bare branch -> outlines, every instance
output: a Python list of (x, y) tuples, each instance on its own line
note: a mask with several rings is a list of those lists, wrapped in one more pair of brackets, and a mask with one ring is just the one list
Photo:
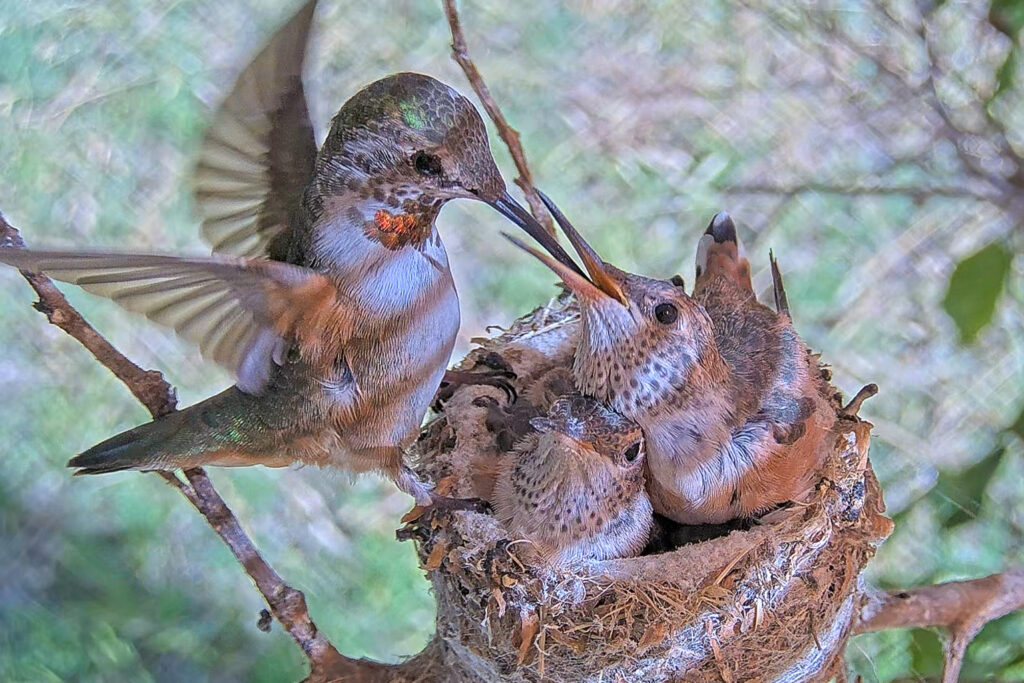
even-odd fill
[(949, 632), (949, 640), (946, 647), (943, 681), (949, 683), (957, 681), (967, 646), (985, 624), (1024, 607), (1024, 569), (1015, 569), (1007, 572), (973, 580), (952, 582), (884, 594), (864, 608), (854, 632), (864, 633), (897, 628), (943, 627)]
[(1011, 184), (1004, 178), (985, 168), (979, 159), (971, 150), (974, 134), (962, 129), (952, 117), (938, 93), (937, 79), (941, 74), (932, 45), (929, 41), (923, 22), (917, 36), (926, 52), (930, 63), (923, 83), (917, 84), (911, 83), (900, 69), (865, 46), (857, 43), (832, 24), (822, 25), (822, 21), (816, 20), (827, 34), (832, 45), (843, 48), (851, 53), (871, 60), (880, 69), (879, 75), (887, 78), (888, 82), (903, 90), (910, 97), (923, 99), (934, 114), (938, 117), (937, 132), (948, 140), (954, 147), (965, 171), (971, 175), (992, 185), (1000, 191), (999, 203), (1006, 204), (1013, 191)]
[[(923, 2), (918, 4), (919, 20), (915, 26), (909, 28), (893, 14), (889, 6), (882, 6), (882, 15), (888, 18), (892, 27), (907, 37), (914, 36), (923, 47), (930, 65), (927, 85), (930, 89), (935, 106), (941, 113), (948, 111), (938, 94), (937, 82), (942, 79), (949, 79), (956, 82), (958, 86), (971, 91), (975, 97), (973, 109), (982, 116), (986, 130), (983, 135), (999, 148), (999, 154), (1009, 158), (1017, 167), (1017, 173), (1024, 171), (1024, 159), (1014, 148), (1007, 137), (1005, 124), (994, 115), (985, 98), (973, 84), (966, 82), (964, 78), (953, 70), (945, 69), (930, 37), (930, 24), (938, 8), (937, 4)], [(961, 131), (962, 127), (954, 124), (948, 115), (943, 115), (945, 123)]]
[[(309, 616), (303, 593), (286, 584), (261, 556), (233, 514), (201, 468), (185, 470), (186, 484), (173, 472), (158, 472), (162, 478), (181, 492), (205, 518), (209, 524), (225, 543), (255, 583), (274, 616), (299, 645), (310, 660), (314, 675), (328, 667), (356, 672), (369, 663), (349, 659), (340, 654), (317, 628)], [(46, 315), (49, 321), (77, 340), (102, 364), (117, 376), (155, 418), (175, 411), (175, 392), (158, 371), (145, 371), (122, 354), (95, 330), (67, 300), (47, 276), (22, 271), (22, 274), (39, 296), (35, 308)], [(18, 231), (0, 215), (0, 247), (24, 248), (24, 243)]]
[(834, 184), (815, 182), (800, 182), (789, 185), (766, 183), (733, 183), (721, 188), (724, 193), (740, 195), (790, 196), (798, 194), (813, 193), (843, 196), (904, 196), (914, 198), (923, 198), (935, 196), (996, 202), (1003, 196), (995, 190), (989, 191), (960, 186), (931, 186), (907, 187), (879, 185)]
[[(990, 183), (1002, 188), (1006, 195), (1012, 194), (1013, 190), (1009, 182), (984, 168), (980, 161), (969, 149), (972, 133), (964, 130), (954, 120), (949, 110), (939, 94), (938, 85), (939, 80), (946, 76), (940, 64), (938, 55), (929, 37), (925, 18), (918, 31), (918, 36), (924, 48), (929, 61), (929, 67), (925, 84), (927, 91), (927, 98), (944, 123), (945, 129), (949, 132), (947, 136), (954, 144), (961, 161), (978, 175), (986, 178)], [(993, 128), (986, 137), (997, 144), (1002, 154), (1009, 156), (1020, 170), (1020, 159), (1001, 132), (984, 106), (981, 106), (987, 123)]]
[(508, 122), (490, 92), (479, 71), (469, 56), (457, 9), (454, 0), (443, 0), (445, 12), (452, 36), (452, 55), (465, 74), (471, 86), (498, 130), (499, 135), (509, 150), (519, 175), (514, 181), (523, 191), (527, 202), (534, 217), (554, 236), (555, 230), (551, 218), (546, 211), (533, 184), (532, 178), (520, 140), (519, 134)]
[[(902, 32), (905, 37), (919, 40), (929, 59), (928, 70), (918, 82), (882, 54), (868, 46), (855, 41), (828, 19), (829, 14), (821, 12), (812, 12), (805, 15), (809, 21), (825, 34), (828, 40), (819, 40), (814, 46), (830, 65), (830, 70), (835, 78), (840, 70), (834, 52), (871, 60), (878, 68), (878, 76), (882, 81), (903, 93), (902, 99), (925, 102), (937, 135), (946, 139), (953, 145), (967, 177), (993, 188), (980, 191), (958, 188), (927, 188), (924, 192), (852, 191), (836, 192), (836, 194), (906, 194), (910, 196), (926, 194), (955, 197), (976, 197), (996, 204), (1014, 216), (1024, 215), (1024, 203), (1018, 199), (1014, 186), (1015, 178), (1007, 179), (985, 167), (973, 151), (974, 143), (980, 136), (961, 128), (947, 110), (938, 93), (936, 77), (943, 76), (923, 25), (913, 29), (903, 26), (888, 16), (893, 27)], [(787, 36), (797, 35), (791, 22), (769, 9), (747, 0), (743, 0), (743, 6), (757, 13)], [(1018, 154), (1007, 144), (999, 144), (999, 153), (1013, 161), (1018, 161)], [(987, 123), (995, 127), (994, 133), (999, 133), (999, 122), (982, 106)], [(855, 92), (839, 77), (834, 80), (851, 94)], [(854, 100), (851, 105), (861, 109)], [(999, 142), (997, 134), (990, 137)], [(887, 135), (876, 130), (883, 138)], [(801, 45), (805, 50), (811, 47)]]
[[(81, 343), (99, 362), (110, 370), (155, 417), (175, 411), (176, 397), (174, 390), (164, 379), (159, 371), (143, 370), (118, 351), (89, 324), (70, 304), (49, 278), (39, 274), (20, 271), (40, 298), (34, 305), (37, 310), (47, 316), (48, 320)], [(7, 223), (0, 212), (0, 247), (24, 248), (25, 244), (18, 231)]]
[(296, 641), (312, 662), (317, 663), (326, 657), (338, 655), (323, 633), (319, 631), (309, 616), (304, 596), (301, 592), (287, 585), (259, 553), (233, 513), (213, 486), (203, 469), (195, 468), (183, 471), (196, 496), (195, 506), (226, 544), (253, 580), (266, 601), (273, 615)]
[(175, 472), (163, 471), (156, 471), (155, 473), (162, 477), (167, 483), (176, 488), (198, 509), (199, 503), (196, 493), (190, 485), (183, 481), (179, 477)]
[(841, 417), (856, 418), (863, 403), (870, 398), (878, 394), (879, 389), (877, 384), (872, 383), (862, 387), (854, 397), (847, 404), (836, 412)]

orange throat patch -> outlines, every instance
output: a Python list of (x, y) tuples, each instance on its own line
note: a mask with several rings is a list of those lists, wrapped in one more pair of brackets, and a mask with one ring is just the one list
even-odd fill
[(395, 214), (383, 209), (375, 212), (373, 221), (366, 224), (365, 229), (367, 236), (377, 240), (388, 249), (398, 249), (411, 243), (418, 244), (426, 240), (430, 233), (431, 225), (430, 221), (410, 213)]

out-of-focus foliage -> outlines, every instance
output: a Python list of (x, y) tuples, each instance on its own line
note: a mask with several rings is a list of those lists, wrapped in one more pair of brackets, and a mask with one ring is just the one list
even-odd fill
[(1011, 87), (1018, 71), (1019, 48), (1018, 41), (1021, 28), (1024, 27), (1024, 4), (1017, 0), (992, 0), (989, 7), (988, 20), (996, 29), (1003, 33), (1013, 42), (1002, 63), (996, 70), (997, 86), (992, 96), (996, 97)]
[[(807, 4), (761, 1), (643, 2), (636, 0), (465, 0), (461, 5), (470, 51), (522, 139), (536, 179), (614, 264), (656, 276), (691, 275), (697, 237), (715, 211), (727, 208), (738, 221), (758, 291), (768, 291), (768, 247), (780, 257), (798, 329), (834, 368), (836, 382), (848, 393), (873, 380), (883, 389), (862, 411), (876, 426), (872, 455), (898, 528), (873, 562), (871, 580), (886, 588), (985, 575), (1024, 559), (1024, 333), (1022, 270), (1024, 91), (1019, 75), (1017, 3), (846, 0)], [(230, 555), (178, 495), (152, 475), (123, 474), (71, 481), (62, 463), (76, 451), (145, 419), (145, 413), (105, 370), (29, 308), (29, 291), (15, 273), (0, 274), (0, 445), (0, 680), (292, 680), (302, 675), (302, 656), (278, 627), (269, 636), (256, 630), (260, 599)], [(203, 254), (188, 192), (188, 176), (205, 119), (221, 91), (291, 8), (278, 2), (0, 0), (0, 208), (33, 245), (115, 247)], [(432, 603), (410, 547), (393, 539), (407, 500), (383, 483), (314, 470), (213, 471), (215, 481), (275, 568), (307, 594), (313, 615), (343, 652), (391, 660), (419, 650), (433, 628)], [(309, 68), (314, 121), (322, 134), (333, 111), (362, 84), (401, 68), (428, 72), (469, 91), (448, 53), (448, 30), (438, 3), (421, 0), (323, 0)], [(486, 207), (456, 202), (439, 217), (463, 303), (462, 352), (472, 337), (544, 301), (553, 294), (552, 275), (497, 237), (501, 219)], [(111, 340), (145, 366), (164, 369), (188, 405), (230, 381), (166, 333), (71, 288), (70, 297)], [(848, 651), (855, 670), (870, 681), (932, 675), (938, 665), (936, 641), (928, 632), (899, 631), (858, 637)], [(1024, 681), (1024, 618), (1013, 614), (987, 627), (970, 650), (965, 677)], [(949, 286), (958, 264), (994, 243), (1013, 253), (996, 289), (991, 269)], [(511, 163), (495, 139), (500, 165), (512, 177)], [(972, 344), (959, 343), (962, 329), (977, 330)]]
[(962, 342), (974, 342), (979, 332), (990, 323), (998, 305), (1012, 264), (1013, 254), (1002, 243), (993, 242), (958, 263), (949, 281), (949, 285), (942, 304), (957, 326)]

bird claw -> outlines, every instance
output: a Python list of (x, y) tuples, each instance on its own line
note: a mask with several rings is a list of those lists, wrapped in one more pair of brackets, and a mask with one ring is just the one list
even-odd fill
[(466, 510), (483, 514), (490, 511), (490, 504), (485, 500), (478, 498), (459, 499), (441, 495), (431, 492), (431, 508), (435, 510), (453, 511)]
[(504, 373), (508, 377), (513, 379), (517, 376), (512, 366), (499, 353), (492, 351), (486, 351), (477, 358), (474, 367), (481, 365), (488, 367), (497, 372)]
[[(437, 412), (441, 411), (444, 403), (451, 399), (456, 390), (464, 386), (478, 385), (485, 386), (492, 386), (501, 390), (506, 396), (508, 403), (514, 403), (518, 397), (517, 392), (511, 381), (517, 377), (510, 365), (498, 354), (493, 352), (489, 352), (484, 354), (478, 359), (472, 371), (462, 370), (447, 370), (432, 403), (432, 408)], [(479, 365), (484, 365), (491, 370), (480, 372), (474, 370)]]

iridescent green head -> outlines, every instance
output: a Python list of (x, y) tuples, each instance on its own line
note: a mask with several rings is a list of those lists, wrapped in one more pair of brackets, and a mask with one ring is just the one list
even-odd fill
[(321, 154), (321, 164), (345, 165), (372, 185), (403, 189), (405, 194), (414, 188), (436, 199), (467, 197), (494, 201), (505, 192), (505, 184), (492, 158), (483, 121), (471, 102), (447, 85), (429, 76), (405, 72), (385, 77), (365, 87), (345, 103), (335, 118)]
[(363, 199), (380, 206), (387, 215), (374, 213), (385, 223), (379, 226), (386, 234), (376, 236), (393, 245), (406, 242), (392, 238), (396, 232), (411, 228), (419, 240), (424, 237), (442, 204), (450, 199), (467, 198), (485, 201), (567, 263), (573, 263), (550, 234), (540, 226), (532, 216), (510, 197), (491, 154), (484, 122), (471, 102), (449, 86), (427, 75), (406, 72), (390, 75), (365, 87), (345, 103), (336, 116), (317, 160), (317, 183), (322, 196), (341, 195)]

